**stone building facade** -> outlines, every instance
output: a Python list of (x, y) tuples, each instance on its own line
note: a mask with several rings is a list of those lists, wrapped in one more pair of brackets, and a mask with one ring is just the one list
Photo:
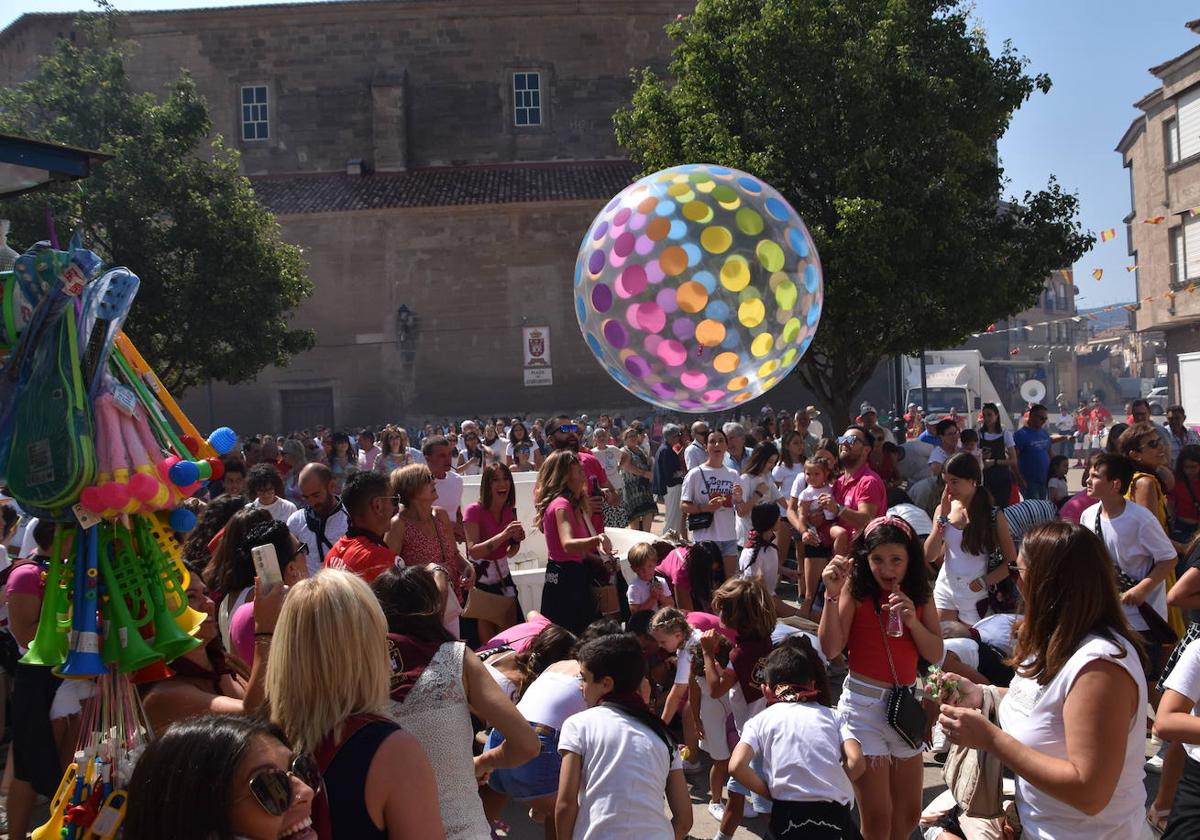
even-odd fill
[[(208, 101), (214, 128), (241, 152), (243, 171), (280, 221), (283, 238), (302, 246), (315, 291), (293, 320), (316, 331), (316, 347), (280, 369), (266, 369), (252, 383), (196, 389), (184, 404), (201, 426), (224, 422), (242, 430), (289, 429), (312, 425), (353, 426), (478, 413), (608, 409), (634, 416), (649, 411), (604, 374), (581, 340), (573, 312), (571, 288), (576, 248), (595, 213), (637, 174), (615, 143), (611, 114), (630, 99), (632, 68), (665, 68), (671, 48), (662, 27), (692, 5), (686, 0), (605, 0), (601, 4), (548, 0), (355, 0), (136, 13), (122, 17), (122, 35), (137, 45), (126, 67), (137, 88), (159, 93), (186, 68)], [(29, 79), (56, 38), (74, 38), (72, 15), (26, 14), (0, 33), (0, 84)], [(552, 385), (526, 385), (523, 344), (528, 326), (548, 327)], [(793, 377), (768, 398), (777, 407), (812, 402)], [(223, 307), (254, 306), (252, 300), (214, 301), (217, 317)]]
[[(1179, 393), (1178, 354), (1200, 351), (1200, 294), (1194, 293), (1200, 282), (1200, 45), (1149, 70), (1162, 84), (1135, 104), (1140, 111), (1116, 146), (1130, 179), (1131, 209), (1124, 220), (1131, 263), (1136, 264), (1137, 299), (1156, 298), (1142, 304), (1136, 314), (1137, 331), (1162, 330), (1165, 336), (1169, 386), (1175, 399)], [(1193, 20), (1186, 27), (1200, 36), (1200, 20)]]

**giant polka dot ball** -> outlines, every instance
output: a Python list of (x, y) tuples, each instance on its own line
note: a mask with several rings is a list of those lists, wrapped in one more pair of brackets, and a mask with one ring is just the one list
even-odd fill
[(802, 219), (775, 189), (751, 174), (705, 163), (673, 167), (642, 178), (614, 197), (594, 219), (579, 248), (574, 283), (576, 313), (586, 343), (609, 374), (636, 397), (666, 409), (687, 412), (720, 411), (737, 405), (770, 390), (793, 369), (810, 345), (820, 319), (823, 296), (822, 270), (813, 241)]

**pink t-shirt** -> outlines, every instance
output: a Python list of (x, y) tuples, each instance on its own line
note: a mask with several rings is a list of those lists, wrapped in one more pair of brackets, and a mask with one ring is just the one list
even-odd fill
[(500, 632), (487, 641), (479, 650), (486, 650), (507, 645), (517, 652), (522, 652), (527, 649), (538, 634), (553, 623), (543, 615), (539, 615), (529, 621), (515, 625)]
[[(887, 492), (883, 480), (865, 463), (851, 475), (844, 474), (835, 481), (833, 489), (833, 496), (836, 501), (848, 508), (857, 511), (862, 503), (866, 502), (874, 505), (874, 516), (884, 515), (887, 510)], [(852, 533), (852, 537), (857, 534), (856, 528)]]
[(247, 666), (253, 666), (254, 652), (255, 627), (254, 618), (254, 604), (252, 600), (238, 607), (234, 612), (230, 622), (230, 637), (234, 653), (245, 662)]
[(1080, 517), (1084, 510), (1085, 510), (1097, 501), (1087, 495), (1086, 491), (1082, 491), (1067, 500), (1059, 510), (1059, 517), (1067, 521), (1080, 524)]
[(656, 566), (656, 571), (667, 578), (673, 590), (691, 590), (690, 579), (686, 565), (687, 547), (680, 547), (675, 549), (666, 556), (661, 563)]
[[(596, 487), (608, 486), (609, 480), (604, 466), (595, 456), (585, 452), (579, 452), (577, 454), (584, 469), (588, 482), (587, 492), (590, 494), (594, 493)], [(602, 511), (592, 515), (593, 529), (598, 533), (604, 530), (604, 517)]]
[[(499, 523), (495, 518), (481, 503), (476, 502), (468, 506), (463, 513), (464, 521), (474, 523), (479, 529), (479, 541), (484, 542), (499, 534), (507, 525), (516, 519), (515, 509), (511, 506), (503, 508)], [(507, 546), (503, 545), (483, 559), (495, 561), (506, 560)]]
[(716, 630), (733, 642), (737, 642), (737, 635), (735, 631), (722, 625), (719, 617), (705, 612), (694, 611), (686, 614), (686, 618), (690, 627), (703, 631)]
[(18, 564), (9, 575), (6, 588), (9, 595), (16, 594), (36, 595), (43, 598), (44, 590), (43, 568), (39, 562)]
[(556, 515), (559, 510), (565, 510), (573, 538), (586, 538), (590, 535), (585, 524), (567, 498), (560, 496), (552, 501), (547, 508), (543, 520), (543, 527), (549, 560), (559, 562), (582, 562), (584, 558), (582, 554), (570, 554), (563, 547), (559, 534), (556, 521)]

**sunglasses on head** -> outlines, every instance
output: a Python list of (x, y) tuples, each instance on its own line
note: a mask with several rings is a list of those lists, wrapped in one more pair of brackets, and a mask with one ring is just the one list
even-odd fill
[(579, 433), (579, 426), (575, 424), (564, 424), (557, 427), (556, 431), (563, 433)]
[(323, 786), (323, 781), (317, 762), (311, 755), (304, 754), (295, 756), (288, 771), (274, 769), (259, 771), (248, 780), (249, 793), (268, 814), (277, 817), (282, 816), (292, 804), (294, 796), (291, 777), (297, 778), (313, 790), (314, 795), (320, 792)]

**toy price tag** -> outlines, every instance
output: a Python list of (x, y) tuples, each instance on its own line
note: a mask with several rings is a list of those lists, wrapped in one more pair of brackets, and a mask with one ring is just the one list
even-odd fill
[(80, 526), (86, 530), (98, 524), (102, 521), (101, 517), (83, 507), (82, 503), (77, 503), (72, 506), (72, 510)]
[(126, 415), (130, 417), (134, 416), (137, 399), (135, 394), (131, 389), (119, 384), (114, 384), (111, 391), (116, 407)]
[(75, 262), (71, 262), (61, 273), (59, 277), (64, 285), (64, 293), (71, 296), (79, 296), (87, 283), (87, 278), (81, 269)]

